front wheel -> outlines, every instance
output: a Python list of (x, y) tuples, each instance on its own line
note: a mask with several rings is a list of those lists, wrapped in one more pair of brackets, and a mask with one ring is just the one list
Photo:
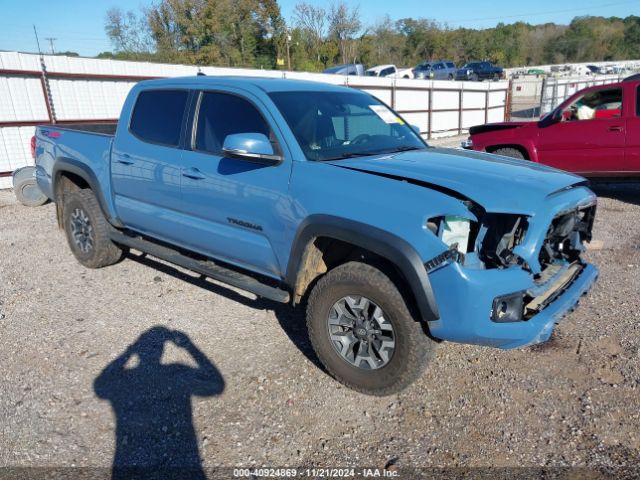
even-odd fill
[(329, 373), (346, 386), (363, 393), (380, 396), (392, 394), (405, 388), (420, 376), (433, 354), (436, 343), (426, 335), (419, 320), (413, 317), (395, 284), (381, 271), (367, 264), (356, 262), (349, 262), (333, 269), (318, 282), (310, 294), (307, 312), (307, 325), (311, 342), (318, 357)]
[(121, 259), (123, 251), (109, 239), (109, 224), (104, 216), (94, 193), (89, 188), (64, 195), (63, 208), (63, 225), (71, 251), (79, 262), (87, 268), (98, 268), (114, 264)]

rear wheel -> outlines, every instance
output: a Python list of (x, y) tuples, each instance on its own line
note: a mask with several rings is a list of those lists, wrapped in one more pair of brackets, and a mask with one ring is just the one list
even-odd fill
[(519, 150), (515, 148), (510, 148), (506, 147), (504, 148), (499, 148), (495, 150), (492, 152), (493, 154), (505, 156), (518, 159), (525, 159), (525, 157), (523, 153)]
[(317, 356), (331, 375), (347, 386), (363, 393), (380, 396), (395, 393), (405, 388), (420, 376), (434, 352), (435, 342), (426, 335), (420, 322), (412, 316), (402, 296), (393, 282), (381, 271), (369, 265), (357, 262), (349, 262), (330, 271), (315, 286), (309, 298), (307, 313), (307, 323), (310, 339)]
[(122, 249), (112, 242), (109, 237), (109, 225), (102, 212), (94, 193), (89, 188), (65, 194), (63, 206), (63, 225), (71, 251), (79, 262), (87, 268), (98, 268), (114, 264), (122, 258)]

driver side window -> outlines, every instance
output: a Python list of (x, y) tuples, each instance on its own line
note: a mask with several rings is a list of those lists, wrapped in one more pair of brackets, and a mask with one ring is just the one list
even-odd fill
[(580, 121), (600, 119), (622, 117), (622, 88), (608, 88), (591, 91), (580, 97), (564, 110), (562, 116), (564, 121)]
[(274, 152), (278, 149), (269, 126), (258, 110), (248, 101), (236, 95), (217, 92), (203, 92), (201, 100), (197, 120), (197, 127), (195, 139), (195, 150), (222, 155), (222, 146), (227, 135), (240, 133), (261, 133), (268, 137), (274, 146)]

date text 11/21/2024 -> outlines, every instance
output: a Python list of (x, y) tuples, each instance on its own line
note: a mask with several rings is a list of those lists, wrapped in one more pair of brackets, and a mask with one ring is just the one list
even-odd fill
[(364, 468), (360, 469), (352, 468), (306, 468), (302, 469), (290, 468), (238, 468), (233, 470), (233, 478), (240, 478), (246, 477), (257, 478), (327, 478), (352, 478), (356, 477), (369, 478), (399, 478), (399, 473), (396, 469), (376, 468)]

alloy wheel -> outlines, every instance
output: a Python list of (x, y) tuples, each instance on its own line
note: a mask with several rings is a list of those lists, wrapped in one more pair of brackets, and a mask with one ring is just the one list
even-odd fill
[(349, 295), (340, 299), (331, 307), (327, 319), (328, 335), (333, 346), (343, 359), (352, 365), (364, 369), (377, 369), (383, 367), (389, 363), (395, 350), (395, 335), (393, 325), (387, 317), (380, 306), (364, 296)]

